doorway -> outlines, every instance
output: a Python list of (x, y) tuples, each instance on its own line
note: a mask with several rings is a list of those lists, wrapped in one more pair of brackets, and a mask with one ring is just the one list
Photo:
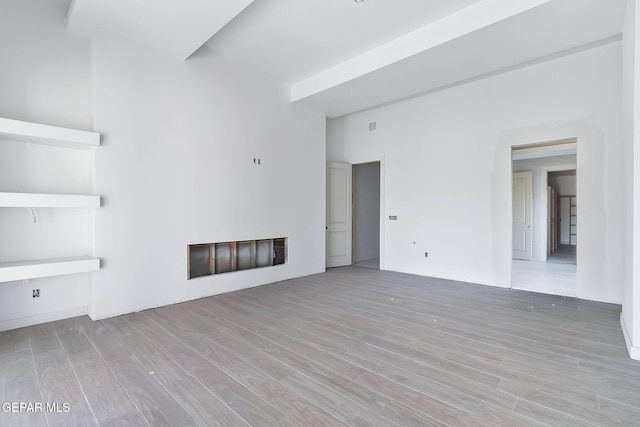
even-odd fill
[[(513, 246), (511, 288), (567, 296), (577, 296), (577, 176), (577, 140), (569, 140), (519, 147), (515, 147), (512, 151), (513, 193), (512, 197)], [(524, 191), (527, 176), (531, 176), (531, 197)], [(531, 221), (527, 222), (524, 215), (531, 211)], [(522, 251), (520, 246), (531, 250), (531, 254)], [(525, 234), (522, 229), (523, 223), (530, 234)], [(526, 242), (530, 247), (524, 247), (521, 242)], [(530, 241), (524, 238), (530, 236)]]
[(353, 249), (352, 262), (358, 266), (379, 269), (380, 265), (380, 161), (353, 165)]
[(381, 181), (383, 174), (382, 161), (375, 161), (354, 165), (345, 163), (333, 162), (327, 162), (326, 213), (326, 268), (332, 268), (356, 264), (360, 266), (379, 269), (384, 265), (381, 259), (380, 247), (385, 239), (381, 233), (381, 209), (383, 197)]
[(554, 197), (548, 204), (549, 210), (550, 225), (547, 229), (552, 231), (552, 235), (549, 240), (548, 262), (573, 264), (577, 264), (577, 240), (578, 236), (577, 219), (578, 207), (577, 192), (576, 169), (570, 170), (548, 172), (548, 187), (552, 190)]

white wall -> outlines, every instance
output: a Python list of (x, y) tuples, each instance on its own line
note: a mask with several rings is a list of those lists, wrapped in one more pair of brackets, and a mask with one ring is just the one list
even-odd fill
[(328, 119), (326, 121), (327, 153), (327, 161), (336, 162), (342, 162), (344, 158), (344, 117), (338, 117), (340, 118)]
[(571, 196), (576, 195), (577, 191), (576, 183), (576, 179), (575, 175), (553, 175), (553, 174), (549, 176), (549, 185), (553, 187), (557, 191), (560, 196)]
[[(0, 283), (0, 330), (88, 312), (94, 319), (324, 271), (325, 117), (289, 103), (287, 87), (246, 69), (201, 54), (187, 62), (175, 61), (130, 42), (103, 34), (98, 36), (92, 53), (91, 42), (67, 34), (65, 27), (69, 0), (6, 0), (0, 3), (0, 50), (3, 56), (3, 69), (0, 75), (0, 117), (10, 118), (103, 132), (103, 145), (96, 149), (95, 193), (103, 196), (103, 207), (96, 213), (96, 254), (103, 258), (103, 269), (96, 273), (34, 280), (28, 288), (20, 282)], [(0, 261), (71, 255), (93, 251), (94, 213), (60, 209), (38, 209), (38, 224), (32, 224), (28, 210), (6, 209), (0, 210)], [(94, 153), (0, 141), (0, 191), (28, 191), (94, 193)], [(186, 281), (186, 244), (192, 243), (289, 236), (289, 265)], [(41, 299), (32, 300), (30, 291), (35, 287), (41, 288)], [(263, 166), (253, 166), (253, 157), (261, 157)]]
[(624, 212), (623, 225), (625, 229), (623, 258), (624, 262), (624, 299), (621, 322), (625, 338), (631, 357), (640, 360), (640, 214), (640, 174), (636, 171), (640, 166), (640, 156), (638, 126), (640, 119), (640, 34), (637, 30), (637, 24), (640, 14), (640, 8), (636, 0), (628, 0), (624, 26), (623, 42), (624, 144)]
[[(176, 61), (132, 42), (99, 32), (95, 37), (93, 50), (94, 112), (95, 128), (104, 134), (104, 144), (96, 154), (96, 188), (106, 201), (96, 216), (96, 253), (105, 260), (103, 269), (96, 274), (89, 315), (96, 319), (324, 271), (325, 207), (326, 117), (289, 102), (287, 87), (253, 70), (226, 62), (205, 51), (184, 62)], [(289, 237), (288, 265), (186, 280), (186, 244), (229, 241), (272, 237)], [(253, 157), (261, 158), (262, 166), (253, 165)]]
[[(578, 297), (601, 301), (622, 302), (622, 203), (621, 42), (616, 42), (587, 51), (380, 108), (345, 117), (345, 162), (356, 163), (385, 157), (383, 181), (385, 215), (398, 215), (398, 221), (384, 221), (384, 269), (506, 287), (510, 286), (511, 246), (511, 146), (577, 137), (579, 149), (577, 173), (578, 195), (581, 205), (581, 249), (578, 254)], [(377, 120), (378, 131), (369, 133), (367, 124)]]
[(513, 161), (513, 172), (532, 171), (533, 178), (532, 187), (532, 224), (533, 256), (533, 261), (546, 261), (547, 257), (547, 177), (548, 171), (559, 170), (566, 170), (576, 167), (576, 155), (564, 155), (551, 157), (521, 160), (517, 160)]
[[(0, 51), (2, 55), (2, 70), (0, 74), (0, 117), (29, 121), (88, 130), (92, 129), (91, 98), (90, 43), (69, 35), (65, 31), (68, 0), (3, 0), (0, 4)], [(36, 209), (37, 223), (33, 224), (28, 209), (0, 208), (0, 262), (91, 254), (93, 247), (93, 211), (82, 209)], [(12, 141), (0, 141), (0, 191), (93, 194), (93, 152), (38, 145), (28, 146), (24, 143)], [(87, 312), (88, 293), (92, 283), (90, 274), (35, 279), (27, 287), (21, 282), (0, 283), (0, 330), (62, 318)], [(33, 300), (31, 291), (35, 288), (41, 288), (41, 297)]]
[(70, 0), (1, 0), (0, 5), (0, 52), (2, 52), (2, 71), (0, 75), (0, 117), (82, 129), (91, 129), (91, 112), (90, 43), (86, 40), (69, 35), (66, 31), (66, 16)]
[(359, 262), (379, 258), (380, 248), (380, 237), (379, 233), (380, 227), (380, 162), (354, 165), (353, 178), (353, 191), (354, 195), (353, 200), (353, 256), (354, 262)]

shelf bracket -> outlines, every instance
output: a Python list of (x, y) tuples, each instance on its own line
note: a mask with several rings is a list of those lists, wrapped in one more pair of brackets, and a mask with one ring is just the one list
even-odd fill
[(30, 212), (31, 212), (32, 218), (34, 225), (37, 221), (37, 219), (34, 209), (32, 207), (29, 207)]
[(26, 142), (29, 148), (31, 148), (33, 145), (30, 138), (26, 138)]

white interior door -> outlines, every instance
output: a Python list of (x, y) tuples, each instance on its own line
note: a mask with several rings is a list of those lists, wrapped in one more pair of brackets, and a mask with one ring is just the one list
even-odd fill
[(328, 268), (348, 265), (352, 265), (352, 165), (341, 163), (329, 162), (327, 166), (327, 210), (326, 219), (327, 223), (326, 234), (326, 267)]
[(513, 255), (513, 259), (532, 260), (532, 171), (522, 172), (513, 173), (513, 181), (512, 185), (513, 191), (513, 196), (512, 200), (513, 206), (513, 240), (512, 245)]

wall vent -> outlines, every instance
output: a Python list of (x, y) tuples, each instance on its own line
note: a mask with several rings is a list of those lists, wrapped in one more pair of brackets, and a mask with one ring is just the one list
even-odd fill
[(373, 121), (375, 122), (369, 122), (368, 125), (369, 132), (372, 132), (377, 130), (377, 122)]

